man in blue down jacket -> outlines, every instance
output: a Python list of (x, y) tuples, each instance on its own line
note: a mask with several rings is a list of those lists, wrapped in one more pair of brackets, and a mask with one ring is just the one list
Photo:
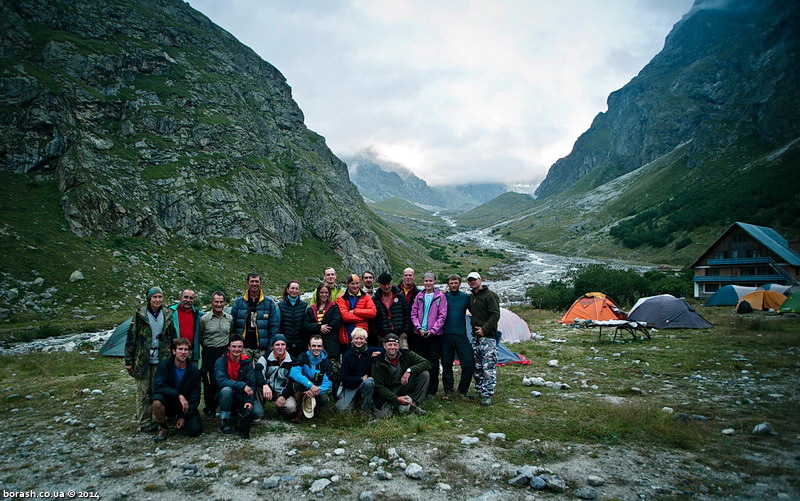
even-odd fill
[(274, 301), (263, 293), (260, 274), (255, 273), (249, 273), (247, 279), (248, 288), (242, 297), (237, 298), (232, 306), (231, 313), (233, 320), (233, 333), (240, 334), (244, 341), (244, 353), (250, 358), (252, 364), (272, 346), (272, 340), (279, 331), (280, 321), (280, 315)]

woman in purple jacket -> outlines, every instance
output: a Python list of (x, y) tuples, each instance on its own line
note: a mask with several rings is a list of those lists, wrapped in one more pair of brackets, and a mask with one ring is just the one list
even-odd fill
[(413, 301), (411, 312), (413, 331), (412, 335), (416, 337), (416, 343), (409, 343), (413, 346), (417, 345), (418, 353), (429, 361), (431, 365), (429, 383), (427, 392), (429, 396), (435, 395), (438, 389), (439, 379), (439, 364), (442, 345), (442, 333), (447, 314), (447, 299), (441, 291), (435, 289), (435, 275), (431, 272), (425, 272), (423, 276), (424, 290), (417, 294)]

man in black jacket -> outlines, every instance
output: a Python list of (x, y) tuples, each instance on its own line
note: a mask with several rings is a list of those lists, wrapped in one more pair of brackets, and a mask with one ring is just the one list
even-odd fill
[(376, 317), (370, 323), (368, 343), (370, 347), (383, 347), (384, 337), (390, 334), (396, 334), (400, 340), (401, 348), (408, 348), (408, 333), (411, 332), (410, 309), (403, 294), (398, 287), (392, 286), (392, 275), (388, 273), (383, 273), (378, 277), (379, 287), (372, 297), (377, 311)]
[(191, 343), (185, 338), (177, 338), (172, 341), (171, 357), (159, 363), (154, 378), (154, 392), (152, 406), (152, 412), (159, 426), (159, 430), (154, 440), (158, 442), (165, 440), (168, 435), (166, 417), (177, 417), (175, 428), (179, 430), (185, 430), (186, 434), (192, 437), (199, 436), (203, 431), (203, 426), (198, 411), (198, 407), (200, 399), (200, 372), (191, 360)]

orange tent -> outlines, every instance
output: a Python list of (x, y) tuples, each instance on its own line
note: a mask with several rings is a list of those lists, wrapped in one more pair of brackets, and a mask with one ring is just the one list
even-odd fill
[(742, 297), (737, 306), (737, 310), (740, 302), (747, 301), (754, 310), (768, 310), (770, 309), (777, 310), (786, 299), (786, 296), (780, 293), (770, 290), (757, 290)]
[(577, 320), (609, 320), (626, 319), (625, 313), (621, 311), (613, 301), (604, 294), (599, 292), (590, 292), (575, 301), (565, 314), (557, 321), (566, 324), (570, 324)]

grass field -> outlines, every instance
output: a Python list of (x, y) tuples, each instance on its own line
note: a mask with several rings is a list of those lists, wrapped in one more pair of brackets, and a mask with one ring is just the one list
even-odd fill
[[(382, 456), (402, 438), (425, 449), (446, 480), (457, 486), (469, 472), (459, 449), (459, 437), (486, 431), (506, 434), (506, 440), (493, 445), (493, 456), (511, 465), (562, 463), (587, 450), (589, 459), (621, 448), (634, 450), (655, 462), (667, 455), (686, 455), (684, 469), (743, 473), (750, 483), (762, 482), (765, 476), (782, 476), (796, 493), (800, 487), (796, 468), (783, 460), (796, 457), (800, 422), (799, 386), (800, 318), (765, 314), (737, 317), (728, 309), (699, 309), (716, 327), (699, 331), (654, 331), (650, 340), (619, 339), (612, 343), (610, 331), (599, 341), (597, 330), (568, 328), (552, 322), (557, 313), (518, 307), (517, 311), (543, 339), (509, 345), (529, 359), (531, 364), (500, 367), (495, 405), (487, 408), (466, 400), (445, 401), (439, 398), (424, 403), (428, 415), (377, 420), (357, 415), (337, 415), (325, 409), (314, 421), (293, 426), (272, 416), (254, 428), (252, 443), (280, 438), (301, 448), (299, 454), (286, 462), (311, 461), (321, 453), (302, 445), (311, 441), (371, 444), (365, 454)], [(80, 352), (37, 353), (0, 357), (0, 416), (3, 459), (0, 463), (0, 485), (36, 488), (38, 475), (63, 475), (93, 461), (78, 452), (83, 444), (107, 444), (101, 460), (112, 465), (115, 457), (150, 453), (154, 444), (135, 436), (133, 421), (134, 381), (122, 371), (122, 360), (100, 357), (90, 345)], [(710, 483), (721, 497), (736, 497), (743, 487), (741, 482), (709, 481), (706, 474), (681, 475), (676, 482), (683, 492), (700, 492)], [(207, 433), (197, 439), (170, 439), (173, 448), (210, 448), (223, 439), (215, 430), (216, 422), (207, 422)], [(221, 475), (237, 465), (248, 453), (234, 449), (205, 465)], [(31, 437), (60, 440), (64, 461), (38, 463), (36, 449), (51, 451), (52, 447)], [(523, 386), (521, 378), (534, 376), (570, 385), (569, 389)], [(753, 436), (751, 429), (764, 421), (772, 423), (777, 436)], [(110, 469), (120, 476), (147, 474), (128, 466)], [(673, 420), (677, 412), (708, 419)], [(198, 493), (210, 488), (210, 482), (192, 488)], [(729, 427), (735, 431), (731, 437), (720, 433)], [(752, 457), (774, 458), (765, 464)], [(547, 366), (549, 360), (558, 360), (558, 367)], [(537, 398), (531, 396), (532, 389), (543, 394)], [(157, 481), (150, 490), (163, 490)], [(33, 455), (17, 456), (26, 449)]]

